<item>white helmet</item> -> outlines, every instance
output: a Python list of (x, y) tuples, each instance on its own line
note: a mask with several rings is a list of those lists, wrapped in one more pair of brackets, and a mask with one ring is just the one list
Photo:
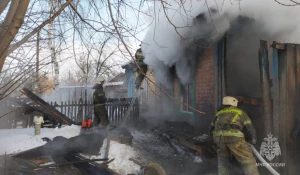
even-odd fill
[(223, 104), (224, 105), (228, 105), (232, 106), (237, 107), (238, 103), (238, 100), (236, 98), (229, 96), (225, 96), (223, 99), (222, 105)]
[(96, 84), (103, 84), (101, 83), (105, 81), (106, 80), (102, 77), (98, 77), (96, 80)]

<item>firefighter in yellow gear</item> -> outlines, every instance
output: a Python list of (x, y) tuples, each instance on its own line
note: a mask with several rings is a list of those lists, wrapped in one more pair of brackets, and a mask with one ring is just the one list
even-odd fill
[(146, 74), (148, 70), (148, 68), (147, 64), (144, 63), (144, 56), (143, 56), (141, 48), (140, 48), (136, 51), (135, 55), (136, 61), (138, 65), (140, 68), (141, 69), (137, 68), (137, 73), (138, 75), (135, 82), (135, 87), (136, 89), (140, 88), (141, 84), (144, 79), (145, 75), (143, 74)]
[(105, 107), (105, 103), (107, 102), (107, 97), (106, 99), (105, 93), (103, 89), (104, 79), (103, 77), (98, 77), (96, 81), (97, 81), (93, 88), (95, 90), (93, 94), (94, 113), (93, 127), (94, 126), (98, 126), (101, 122), (101, 125), (105, 127), (109, 125), (109, 123), (107, 111)]
[(248, 130), (252, 137), (251, 144), (256, 144), (256, 131), (250, 119), (246, 113), (242, 109), (237, 108), (238, 101), (235, 97), (225, 96), (222, 101), (223, 106), (217, 113), (215, 118), (211, 125), (211, 129), (210, 131), (214, 138), (214, 142), (218, 145), (218, 175), (229, 175), (228, 163), (232, 154), (236, 159), (242, 166), (245, 175), (259, 175), (259, 173), (256, 165), (256, 161), (253, 155), (250, 147), (246, 141), (242, 130), (244, 127)]

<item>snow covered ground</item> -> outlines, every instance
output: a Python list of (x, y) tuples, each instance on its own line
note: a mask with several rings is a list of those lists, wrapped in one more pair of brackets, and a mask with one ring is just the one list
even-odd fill
[[(80, 126), (76, 126), (72, 125), (73, 126), (64, 126), (60, 129), (56, 128), (57, 129), (41, 128), (41, 135), (35, 136), (34, 133), (34, 128), (16, 129), (10, 129), (0, 130), (0, 137), (1, 141), (0, 148), (0, 155), (7, 154), (13, 154), (44, 145), (46, 142), (40, 138), (47, 137), (52, 140), (55, 136), (62, 136), (68, 138), (73, 137), (79, 135), (80, 131)], [(112, 141), (111, 140), (110, 145), (109, 157), (110, 159), (115, 158), (115, 160), (109, 164), (109, 168), (121, 174), (128, 174), (132, 173), (137, 174), (140, 172), (140, 166), (128, 160), (131, 158), (138, 159), (143, 156), (137, 151), (132, 147)], [(100, 153), (104, 154), (104, 150), (102, 146)], [(94, 156), (90, 158), (99, 158)]]
[(0, 148), (0, 155), (7, 154), (11, 154), (16, 153), (37, 147), (44, 145), (45, 143), (47, 143), (40, 138), (47, 137), (51, 139), (57, 136), (62, 136), (68, 138), (76, 136), (80, 133), (80, 126), (77, 126), (73, 125), (71, 126), (65, 126), (59, 129), (41, 128), (41, 135), (35, 136), (34, 133), (34, 128), (12, 129), (4, 129), (0, 130), (0, 137), (1, 141)]
[[(128, 146), (114, 141), (110, 141), (109, 159), (115, 159), (109, 164), (109, 168), (121, 174), (137, 174), (141, 173), (140, 166), (128, 159), (132, 158), (144, 165), (152, 161), (159, 163), (172, 172), (178, 169), (174, 170), (174, 166), (178, 166), (178, 168), (184, 169), (184, 165), (187, 169), (191, 168), (183, 163), (190, 159), (189, 166), (192, 162), (196, 167), (200, 165), (202, 161), (200, 157), (196, 156), (189, 156), (187, 157), (180, 154), (170, 147), (168, 143), (163, 140), (157, 134), (147, 130), (146, 131), (133, 129), (130, 129), (130, 133), (134, 136), (132, 146)], [(40, 138), (47, 137), (52, 140), (55, 136), (62, 136), (68, 138), (79, 135), (80, 131), (80, 126), (63, 126), (62, 128), (58, 129), (41, 128), (41, 135), (37, 136), (34, 135), (34, 128), (0, 130), (0, 137), (1, 141), (0, 146), (0, 155), (16, 153), (44, 145), (46, 142)], [(101, 155), (97, 157), (93, 156), (88, 158), (94, 159), (95, 158), (102, 158), (104, 151), (105, 144), (100, 151)], [(104, 144), (106, 143), (105, 139)]]

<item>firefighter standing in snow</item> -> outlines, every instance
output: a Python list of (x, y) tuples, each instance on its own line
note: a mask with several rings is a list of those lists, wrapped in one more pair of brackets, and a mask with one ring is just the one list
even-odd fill
[(223, 105), (222, 109), (218, 111), (214, 120), (211, 125), (211, 131), (213, 135), (215, 143), (218, 145), (218, 175), (228, 175), (229, 173), (228, 164), (230, 156), (233, 155), (241, 164), (243, 168), (244, 174), (249, 175), (259, 175), (259, 173), (256, 165), (256, 161), (253, 155), (250, 147), (245, 140), (244, 134), (241, 132), (244, 126), (248, 130), (252, 137), (251, 144), (256, 144), (256, 132), (254, 127), (250, 119), (246, 113), (237, 107), (238, 100), (233, 97), (228, 96), (223, 98)]
[(105, 104), (107, 101), (104, 90), (103, 89), (104, 78), (100, 77), (97, 80), (96, 85), (92, 88), (96, 90), (95, 91), (93, 94), (94, 113), (94, 117), (93, 126), (98, 126), (101, 122), (101, 125), (105, 127), (109, 125), (108, 116), (107, 111), (105, 107)]
[(143, 75), (146, 74), (148, 69), (147, 64), (145, 64), (143, 60), (144, 60), (144, 56), (143, 56), (141, 48), (139, 48), (136, 52), (135, 56), (136, 60), (137, 63), (140, 68), (140, 70), (138, 67), (137, 72), (138, 75), (135, 82), (135, 88), (138, 89), (140, 87), (143, 80), (145, 76)]

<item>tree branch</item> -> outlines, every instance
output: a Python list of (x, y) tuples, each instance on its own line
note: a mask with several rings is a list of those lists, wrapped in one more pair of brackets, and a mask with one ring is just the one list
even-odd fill
[(1, 37), (3, 34), (3, 32), (5, 32), (9, 26), (9, 24), (10, 24), (17, 9), (19, 2), (19, 0), (12, 0), (12, 3), (11, 1), (10, 7), (7, 14), (6, 15), (4, 22), (1, 24), (0, 35)]
[(74, 0), (68, 0), (67, 2), (63, 4), (59, 10), (55, 13), (54, 13), (52, 17), (51, 17), (33, 30), (33, 31), (28, 34), (22, 39), (16, 43), (10, 46), (10, 47), (7, 54), (9, 55), (10, 54), (19, 47), (27, 41), (27, 40), (38, 32), (45, 26), (50, 23), (59, 15), (60, 15), (60, 13)]
[(29, 0), (22, 0), (18, 5), (18, 6), (10, 25), (9, 24), (8, 30), (3, 32), (3, 35), (1, 35), (0, 48), (0, 59), (1, 57), (0, 64), (0, 71), (1, 73), (4, 63), (6, 57), (4, 57), (7, 50), (10, 44), (13, 40), (18, 32), (23, 23), (26, 11), (27, 11), (29, 3)]
[(0, 3), (0, 14), (2, 14), (2, 13), (5, 9), (7, 6), (10, 0), (1, 0)]

